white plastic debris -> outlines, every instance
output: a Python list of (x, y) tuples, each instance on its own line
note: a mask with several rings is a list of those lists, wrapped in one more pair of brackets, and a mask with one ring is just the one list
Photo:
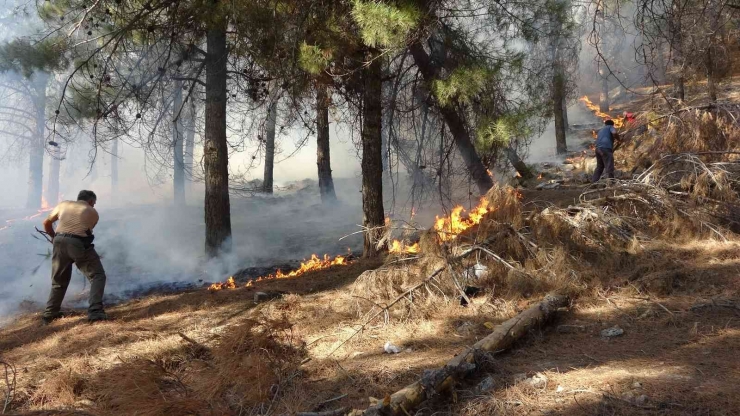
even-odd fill
[(401, 352), (401, 349), (397, 346), (393, 345), (390, 341), (387, 341), (384, 346), (384, 351), (389, 354), (397, 354)]
[(472, 266), (465, 270), (464, 275), (467, 279), (480, 279), (486, 277), (488, 274), (488, 267), (480, 263), (476, 263), (476, 264)]
[(618, 326), (615, 326), (610, 328), (602, 330), (600, 335), (604, 338), (611, 338), (623, 335), (624, 334), (624, 330)]

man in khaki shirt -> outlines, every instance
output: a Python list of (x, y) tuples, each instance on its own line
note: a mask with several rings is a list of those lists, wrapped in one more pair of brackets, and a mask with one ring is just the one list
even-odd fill
[[(90, 282), (88, 321), (93, 322), (107, 319), (102, 303), (106, 278), (105, 272), (99, 257), (92, 243), (94, 239), (92, 231), (99, 219), (98, 213), (94, 208), (96, 201), (96, 196), (94, 192), (87, 190), (82, 190), (78, 195), (77, 201), (62, 201), (43, 222), (44, 229), (51, 236), (53, 243), (52, 268), (52, 287), (45, 311), (42, 318), (45, 325), (61, 317), (60, 308), (71, 279), (73, 262)], [(60, 222), (54, 231), (52, 226), (56, 220)]]

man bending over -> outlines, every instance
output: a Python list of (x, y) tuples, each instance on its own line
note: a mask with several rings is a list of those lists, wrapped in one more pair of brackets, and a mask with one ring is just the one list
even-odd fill
[[(44, 324), (48, 324), (61, 317), (60, 308), (71, 279), (73, 262), (90, 282), (88, 321), (92, 322), (106, 320), (107, 316), (103, 308), (103, 299), (106, 276), (99, 256), (94, 248), (92, 231), (98, 222), (99, 216), (94, 207), (96, 203), (96, 196), (94, 192), (87, 190), (81, 190), (78, 195), (77, 201), (62, 201), (43, 222), (44, 230), (51, 236), (53, 243), (52, 268), (52, 287), (45, 311), (42, 318)], [(56, 221), (60, 221), (55, 231), (52, 226)]]

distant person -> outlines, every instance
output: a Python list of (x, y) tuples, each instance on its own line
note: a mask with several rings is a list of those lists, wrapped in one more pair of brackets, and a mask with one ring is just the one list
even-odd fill
[[(92, 322), (106, 320), (107, 316), (103, 308), (103, 299), (106, 276), (102, 264), (93, 244), (94, 236), (92, 232), (100, 217), (94, 207), (97, 199), (94, 192), (87, 190), (83, 190), (78, 193), (77, 201), (63, 201), (54, 208), (43, 224), (44, 229), (52, 239), (53, 243), (52, 268), (52, 287), (47, 305), (42, 317), (43, 324), (48, 324), (61, 317), (60, 308), (71, 279), (73, 262), (90, 282), (88, 321)], [(55, 231), (52, 226), (57, 220), (60, 221)]]
[(609, 119), (604, 122), (605, 126), (598, 131), (595, 145), (596, 147), (596, 156), (597, 164), (592, 179), (592, 183), (595, 183), (599, 181), (605, 169), (608, 178), (613, 179), (614, 177), (614, 163), (613, 154), (614, 142), (619, 139), (617, 131), (614, 127), (614, 121)]

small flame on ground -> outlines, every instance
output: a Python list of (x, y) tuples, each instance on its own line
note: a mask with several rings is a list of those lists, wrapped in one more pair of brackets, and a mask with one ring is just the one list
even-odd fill
[[(274, 274), (259, 277), (246, 283), (245, 287), (249, 287), (253, 286), (254, 282), (258, 282), (266, 280), (294, 278), (310, 271), (323, 270), (335, 266), (343, 266), (349, 264), (346, 256), (337, 256), (332, 259), (327, 253), (321, 258), (314, 254), (312, 254), (311, 258), (302, 262), (299, 268), (287, 273), (283, 273), (280, 269)], [(214, 283), (209, 287), (208, 291), (216, 291), (224, 289), (236, 289), (237, 287), (233, 277), (229, 277), (228, 281), (221, 283)]]
[(517, 178), (521, 178), (523, 176), (517, 171), (515, 174), (515, 175)]
[(5, 220), (5, 226), (0, 227), (0, 231), (10, 228), (15, 222), (22, 221), (26, 221), (34, 219), (39, 217), (45, 213), (51, 211), (54, 207), (49, 207), (45, 200), (44, 200), (42, 196), (42, 207), (36, 213), (20, 218), (11, 219)]
[(589, 98), (585, 95), (578, 100), (583, 101), (587, 108), (593, 112), (596, 116), (601, 118), (604, 120), (610, 119), (614, 121), (614, 128), (621, 128), (623, 124), (623, 119), (613, 118), (608, 114), (601, 112), (599, 106), (591, 102)]
[(226, 282), (220, 283), (215, 283), (211, 285), (208, 289), (210, 291), (218, 291), (224, 289), (234, 289), (236, 288), (236, 284), (234, 279), (233, 276), (232, 276), (228, 278)]
[(537, 178), (538, 179), (543, 179), (544, 175), (541, 173), (540, 173)]
[(401, 254), (406, 253), (411, 254), (415, 254), (419, 252), (419, 244), (418, 242), (411, 245), (408, 245), (404, 242), (398, 240), (394, 240), (391, 244), (389, 248), (389, 252), (395, 254)]
[(487, 171), (488, 176), (492, 178), (493, 180), (494, 176), (490, 169), (485, 170)]

